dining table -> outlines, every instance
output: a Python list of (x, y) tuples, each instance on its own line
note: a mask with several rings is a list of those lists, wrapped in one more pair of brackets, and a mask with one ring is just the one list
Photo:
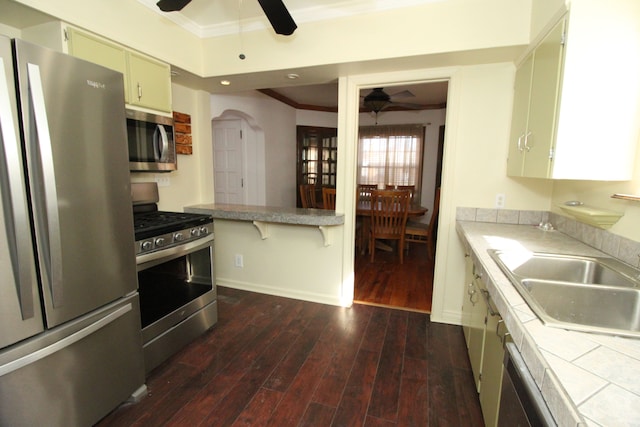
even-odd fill
[[(371, 210), (371, 200), (358, 200), (356, 207), (356, 216), (362, 218), (362, 232), (365, 237), (362, 247), (362, 253), (364, 253), (368, 246), (368, 237), (370, 224)], [(408, 217), (417, 217), (425, 215), (428, 210), (429, 209), (418, 204), (412, 203), (409, 206), (407, 214)], [(378, 248), (387, 251), (392, 251), (392, 248), (388, 245), (382, 242), (376, 241), (376, 248)]]

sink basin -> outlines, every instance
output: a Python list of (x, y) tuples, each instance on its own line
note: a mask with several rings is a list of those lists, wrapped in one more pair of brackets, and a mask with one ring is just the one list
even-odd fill
[(515, 252), (490, 250), (489, 253), (535, 313), (546, 325), (560, 328), (633, 337), (640, 337), (640, 271), (612, 258), (579, 256), (519, 251)]
[(640, 287), (639, 272), (627, 265), (612, 258), (579, 256), (541, 253), (491, 251), (491, 255), (501, 268), (510, 274), (522, 278), (530, 278), (588, 284), (601, 284), (613, 286), (632, 287)]
[(617, 287), (601, 286), (534, 280), (523, 280), (522, 285), (537, 308), (533, 309), (545, 324), (563, 328), (630, 336), (640, 336), (640, 290)]

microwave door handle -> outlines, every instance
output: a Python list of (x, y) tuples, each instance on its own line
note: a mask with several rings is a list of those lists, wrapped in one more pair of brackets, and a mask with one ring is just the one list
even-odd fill
[(155, 131), (153, 136), (154, 142), (154, 146), (156, 150), (156, 160), (163, 162), (167, 161), (169, 145), (168, 140), (168, 136), (165, 129), (163, 125), (158, 124)]
[(9, 100), (9, 91), (8, 78), (6, 74), (4, 60), (0, 56), (0, 131), (2, 135), (5, 163), (5, 168), (8, 185), (8, 193), (5, 200), (2, 194), (2, 206), (11, 207), (11, 211), (6, 211), (5, 220), (8, 226), (7, 242), (11, 259), (14, 278), (23, 320), (34, 317), (34, 308), (29, 259), (30, 243), (30, 232), (26, 202), (26, 188), (24, 184), (21, 157), (19, 146), (18, 134), (15, 126), (13, 109)]
[(42, 234), (48, 236), (48, 246), (44, 245), (43, 250), (47, 252), (44, 257), (52, 298), (53, 306), (57, 307), (63, 304), (62, 269), (62, 257), (60, 228), (57, 191), (56, 187), (52, 145), (47, 116), (43, 88), (39, 66), (28, 62), (27, 67), (29, 85), (36, 130), (37, 140), (32, 139), (31, 143), (40, 147), (40, 165), (43, 175), (44, 193), (47, 221), (47, 225), (39, 224), (41, 228), (46, 228)]

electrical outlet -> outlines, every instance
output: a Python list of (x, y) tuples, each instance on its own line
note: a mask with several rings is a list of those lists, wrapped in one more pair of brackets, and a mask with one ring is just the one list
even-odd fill
[(506, 197), (504, 193), (500, 193), (496, 194), (495, 202), (495, 206), (497, 209), (501, 209), (505, 207), (505, 201)]
[(241, 254), (236, 254), (235, 257), (235, 267), (239, 268), (243, 268), (243, 255)]
[(166, 187), (170, 186), (170, 177), (166, 174), (156, 174), (155, 177), (155, 182), (157, 183), (158, 187)]

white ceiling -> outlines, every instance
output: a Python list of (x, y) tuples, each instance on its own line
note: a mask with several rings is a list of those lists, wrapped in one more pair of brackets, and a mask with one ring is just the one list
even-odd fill
[[(164, 16), (201, 38), (213, 37), (263, 29), (271, 27), (257, 0), (193, 0), (179, 12), (162, 13), (156, 5), (157, 0), (136, 0), (155, 12)], [(444, 0), (283, 0), (294, 20), (299, 25), (305, 22), (326, 20), (393, 9)], [(264, 84), (256, 87), (269, 88), (299, 105), (337, 108), (338, 96), (337, 82), (305, 85), (298, 81), (287, 81), (285, 77), (286, 73), (281, 73), (281, 83), (274, 85), (273, 76), (269, 75)], [(396, 99), (392, 96), (392, 101), (430, 106), (446, 104), (447, 82), (437, 83), (407, 85), (384, 89), (390, 95), (409, 90), (414, 96)], [(209, 89), (213, 92), (233, 92), (232, 86), (225, 90), (219, 87), (219, 79), (207, 79)], [(233, 76), (233, 87), (243, 87), (242, 76)], [(312, 73), (304, 73), (300, 81), (313, 81)], [(314, 70), (316, 74), (333, 74), (335, 70)], [(176, 75), (173, 80), (178, 82), (188, 76)], [(251, 76), (254, 86), (258, 77)], [(315, 80), (327, 80), (316, 76)], [(178, 73), (185, 73), (176, 69)]]
[[(179, 12), (164, 13), (156, 7), (157, 0), (136, 0), (154, 11), (164, 16), (198, 36), (205, 38), (237, 33), (240, 29), (244, 31), (252, 31), (271, 27), (264, 14), (257, 0), (193, 0)], [(319, 21), (399, 8), (444, 0), (283, 0), (294, 21), (299, 25), (305, 22)]]

